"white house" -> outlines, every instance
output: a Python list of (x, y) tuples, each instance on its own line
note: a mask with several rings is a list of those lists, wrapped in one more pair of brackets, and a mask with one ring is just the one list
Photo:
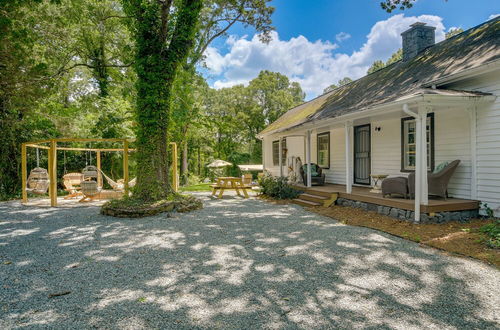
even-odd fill
[(345, 193), (351, 193), (353, 188), (371, 184), (370, 174), (386, 174), (390, 176), (405, 176), (415, 171), (415, 200), (411, 202), (415, 221), (419, 221), (421, 212), (429, 202), (427, 187), (427, 173), (440, 163), (457, 159), (461, 161), (448, 186), (449, 197), (470, 200), (485, 202), (500, 217), (500, 97), (500, 18), (495, 18), (435, 45), (434, 28), (418, 22), (403, 34), (403, 59), (382, 69), (291, 109), (258, 135), (263, 141), (263, 163), (265, 169), (275, 175), (288, 175), (288, 164), (293, 157), (300, 157), (304, 163), (316, 163), (324, 169), (327, 183), (344, 185)]

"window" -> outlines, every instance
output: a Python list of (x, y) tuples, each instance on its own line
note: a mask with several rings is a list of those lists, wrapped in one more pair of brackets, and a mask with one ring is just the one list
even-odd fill
[(330, 134), (331, 133), (327, 132), (326, 133), (322, 133), (317, 135), (317, 162), (319, 166), (323, 168), (328, 169), (330, 168)]
[[(416, 123), (415, 118), (409, 117), (401, 119), (402, 141), (402, 148), (401, 171), (403, 172), (414, 171), (416, 163)], [(434, 115), (432, 113), (427, 115), (426, 135), (427, 139), (427, 158), (428, 170), (432, 170), (434, 167)]]
[[(279, 166), (279, 140), (277, 140), (272, 142), (272, 149), (273, 165), (275, 166)], [(282, 138), (282, 165), (286, 165), (286, 157), (287, 151), (286, 142), (286, 138)]]

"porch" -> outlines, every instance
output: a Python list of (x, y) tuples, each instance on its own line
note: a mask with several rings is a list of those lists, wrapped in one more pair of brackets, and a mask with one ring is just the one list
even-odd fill
[[(394, 208), (411, 211), (415, 211), (415, 201), (412, 199), (397, 198), (391, 197), (384, 198), (382, 194), (370, 192), (371, 187), (352, 186), (352, 192), (348, 193), (345, 185), (337, 184), (327, 184), (320, 186), (307, 187), (302, 184), (294, 184), (296, 188), (304, 192), (303, 196), (298, 200), (305, 200), (314, 203), (301, 203), (305, 206), (317, 206), (323, 198), (319, 198), (315, 201), (313, 196), (324, 197), (324, 200), (334, 197), (335, 199), (340, 198)], [(427, 205), (421, 205), (420, 212), (428, 214), (444, 212), (452, 212), (474, 210), (479, 209), (479, 201), (475, 200), (455, 198), (450, 198), (446, 199), (440, 198), (429, 198)]]
[[(476, 128), (477, 109), (480, 104), (490, 102), (489, 96), (453, 91), (441, 91), (433, 89), (423, 89), (416, 94), (407, 95), (395, 101), (369, 109), (304, 123), (293, 128), (274, 133), (264, 138), (264, 167), (276, 176), (304, 176), (307, 182), (311, 182), (311, 169), (307, 166), (300, 175), (299, 170), (303, 164), (315, 163), (322, 168), (325, 182), (330, 184), (323, 187), (308, 187), (310, 192), (320, 192), (325, 189), (339, 198), (367, 203), (371, 209), (377, 205), (395, 209), (399, 212), (408, 211), (406, 217), (410, 216), (417, 222), (431, 214), (443, 212), (459, 212), (473, 210), (475, 214), (479, 208)], [(407, 177), (411, 172), (415, 173), (415, 199), (385, 198), (378, 194), (370, 193), (371, 175), (376, 174), (391, 177)], [(435, 171), (435, 166), (445, 164), (459, 159), (460, 164), (447, 184), (447, 190), (452, 198), (448, 200), (429, 198), (428, 185), (428, 173)]]

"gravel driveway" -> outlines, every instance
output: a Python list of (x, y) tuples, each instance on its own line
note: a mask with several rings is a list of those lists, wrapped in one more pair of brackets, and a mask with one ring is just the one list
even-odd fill
[(370, 229), (343, 225), (295, 206), (274, 205), (254, 199), (244, 200), (230, 195), (219, 201), (205, 196), (205, 209), (168, 218), (164, 215), (143, 219), (117, 219), (100, 215), (96, 206), (60, 209), (23, 207), (16, 202), (0, 203), (0, 328), (109, 328), (114, 329), (169, 328), (177, 329), (188, 328), (376, 328), (499, 329), (500, 273), (497, 269), (473, 260), (445, 255), (438, 251)]

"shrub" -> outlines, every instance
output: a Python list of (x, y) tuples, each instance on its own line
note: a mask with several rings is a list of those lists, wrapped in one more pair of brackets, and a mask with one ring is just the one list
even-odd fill
[(295, 189), (288, 183), (288, 179), (285, 177), (275, 177), (268, 173), (267, 172), (264, 176), (259, 179), (259, 183), (261, 188), (261, 193), (273, 198), (280, 199), (292, 199), (297, 197), (301, 193)]
[(483, 233), (487, 236), (486, 241), (486, 245), (492, 248), (500, 248), (500, 219), (498, 219), (493, 222), (483, 226), (478, 230)]
[(187, 180), (187, 184), (185, 185), (190, 186), (197, 185), (202, 183), (202, 179), (198, 176), (194, 174), (190, 173), (188, 176)]

